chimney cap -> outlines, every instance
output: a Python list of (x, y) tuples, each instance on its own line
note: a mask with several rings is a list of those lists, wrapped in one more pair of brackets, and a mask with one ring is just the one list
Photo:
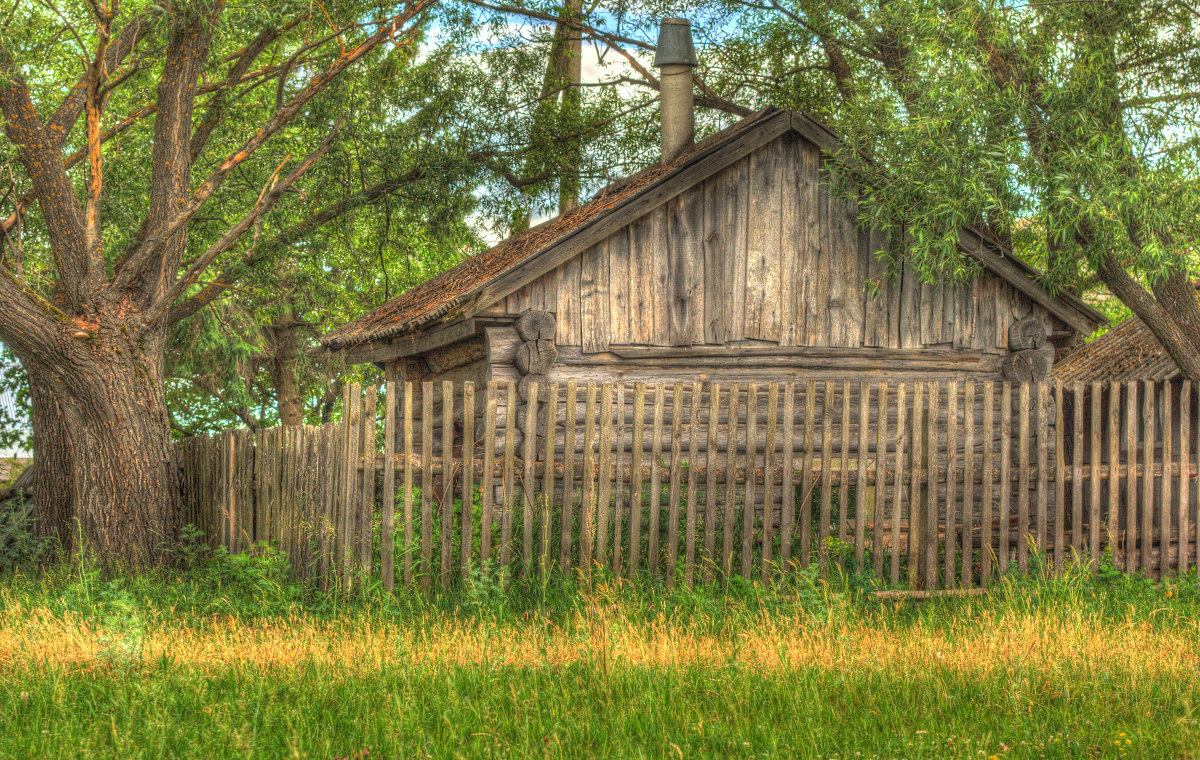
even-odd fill
[(698, 61), (695, 54), (689, 20), (681, 18), (666, 18), (661, 20), (653, 66), (658, 67), (673, 65), (697, 66)]

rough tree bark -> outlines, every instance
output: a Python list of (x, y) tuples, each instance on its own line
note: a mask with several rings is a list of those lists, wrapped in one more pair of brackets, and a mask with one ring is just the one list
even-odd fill
[[(357, 18), (325, 40), (342, 48), (330, 64), (309, 66), (310, 79), (198, 185), (192, 186), (191, 159), (202, 152), (229, 99), (221, 87), (231, 88), (280, 30), (269, 30), (240, 52), (197, 129), (192, 120), (197, 95), (212, 83), (202, 82), (210, 46), (224, 11), (224, 0), (161, 6), (165, 44), (146, 51), (163, 59), (155, 112), (153, 159), (148, 171), (151, 210), (122, 254), (107, 256), (102, 239), (103, 148), (102, 119), (111, 82), (122, 82), (120, 67), (153, 23), (138, 16), (114, 36), (115, 4), (92, 3), (97, 42), (94, 60), (85, 62), (85, 74), (44, 123), (22, 76), (22, 65), (0, 48), (0, 104), (6, 132), (29, 184), (28, 195), (40, 205), (52, 262), (33, 277), (0, 256), (0, 337), (27, 370), (31, 385), (36, 468), (32, 492), (40, 531), (58, 537), (69, 551), (79, 539), (104, 560), (136, 565), (161, 559), (165, 544), (176, 537), (180, 521), (178, 479), (164, 390), (164, 355), (168, 325), (173, 314), (190, 313), (213, 298), (201, 288), (198, 304), (189, 304), (188, 292), (330, 147), (332, 136), (269, 187), (240, 221), (216, 237), (206, 249), (184, 261), (190, 220), (231, 173), (300, 114), (308, 102), (344, 71), (385, 41), (404, 46), (414, 43), (416, 22), (433, 0), (406, 3), (393, 17), (373, 23), (374, 29), (354, 45), (346, 39), (362, 22)], [(67, 136), (86, 112), (87, 164), (85, 191), (78, 194), (68, 170), (75, 160), (62, 154)]]

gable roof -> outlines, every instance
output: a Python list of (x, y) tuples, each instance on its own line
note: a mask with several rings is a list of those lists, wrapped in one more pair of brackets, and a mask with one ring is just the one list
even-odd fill
[(1153, 333), (1139, 318), (1133, 316), (1118, 324), (1096, 339), (1080, 345), (1053, 366), (1050, 379), (1068, 386), (1089, 384), (1093, 382), (1123, 382), (1147, 380), (1156, 381), (1172, 379), (1180, 375), (1178, 366)]
[[(695, 144), (669, 164), (655, 164), (600, 191), (592, 200), (567, 213), (519, 233), (419, 285), (374, 310), (326, 334), (320, 340), (324, 347), (334, 351), (405, 333), (439, 320), (446, 321), (473, 315), (691, 187), (789, 131), (798, 134), (827, 151), (840, 147), (840, 141), (828, 128), (804, 114), (768, 107)], [(960, 232), (960, 247), (983, 265), (1080, 332), (1089, 332), (1106, 318), (1069, 294), (1053, 296), (1035, 282), (1038, 271), (978, 232), (967, 228)]]

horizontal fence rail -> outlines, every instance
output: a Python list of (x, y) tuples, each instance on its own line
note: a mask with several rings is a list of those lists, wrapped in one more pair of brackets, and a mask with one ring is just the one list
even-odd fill
[(188, 439), (179, 445), (186, 519), (231, 552), (268, 542), (286, 552), (300, 574), (342, 587), (369, 576), (389, 588), (446, 586), (477, 571), (525, 577), (544, 573), (650, 575), (671, 584), (707, 582), (736, 576), (769, 582), (798, 568), (871, 575), (884, 585), (936, 588), (985, 586), (1003, 571), (1027, 572), (1035, 562), (1111, 561), (1119, 568), (1158, 577), (1200, 565), (1196, 477), (1200, 474), (1196, 398), (1188, 382), (1097, 384), (1081, 387), (964, 382), (891, 383), (876, 380), (745, 385), (488, 384), (386, 384), (380, 400), (375, 387), (345, 389), (341, 421), (316, 427), (287, 427)]

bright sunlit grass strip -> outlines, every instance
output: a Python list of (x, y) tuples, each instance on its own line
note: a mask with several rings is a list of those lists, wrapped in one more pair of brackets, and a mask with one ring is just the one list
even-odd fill
[(1200, 739), (1200, 612), (1194, 578), (1159, 586), (1122, 578), (1101, 581), (1081, 572), (1064, 579), (1006, 582), (988, 597), (921, 603), (883, 604), (799, 582), (790, 588), (675, 591), (611, 581), (586, 592), (572, 586), (517, 588), (501, 595), (485, 584), (438, 597), (328, 597), (210, 570), (177, 578), (131, 578), (101, 583), (85, 575), (12, 579), (0, 593), (0, 759), (33, 757), (562, 758), (685, 757), (964, 758), (1195, 757)]

